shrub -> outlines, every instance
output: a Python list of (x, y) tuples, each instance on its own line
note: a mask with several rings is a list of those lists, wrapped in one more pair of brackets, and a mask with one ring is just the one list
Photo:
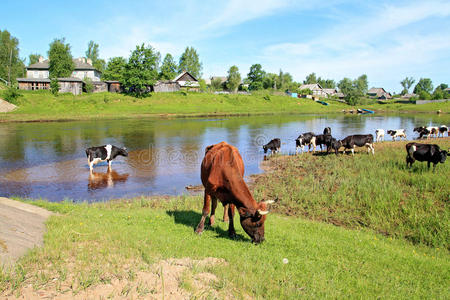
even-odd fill
[(84, 81), (85, 85), (84, 84), (84, 89), (86, 93), (92, 93), (94, 89), (94, 86), (91, 79), (89, 77), (85, 77), (83, 81)]
[(59, 83), (57, 79), (58, 78), (52, 78), (50, 84), (50, 89), (53, 95), (57, 96), (59, 92)]
[(22, 96), (22, 95), (19, 91), (16, 86), (10, 86), (12, 87), (8, 87), (3, 93), (3, 96), (4, 100), (16, 105), (18, 104), (18, 98)]

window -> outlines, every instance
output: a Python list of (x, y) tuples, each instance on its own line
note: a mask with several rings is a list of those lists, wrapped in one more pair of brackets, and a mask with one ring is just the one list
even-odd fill
[(39, 72), (38, 71), (34, 71), (34, 75), (33, 76), (34, 78), (38, 78), (39, 74), (38, 76)]

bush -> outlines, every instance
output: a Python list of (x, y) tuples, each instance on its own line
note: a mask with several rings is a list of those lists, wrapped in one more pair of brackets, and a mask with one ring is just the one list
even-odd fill
[(3, 93), (3, 96), (4, 100), (16, 105), (18, 104), (18, 98), (22, 96), (22, 95), (19, 91), (16, 86), (10, 86), (12, 87), (8, 87)]
[(84, 89), (86, 93), (92, 93), (94, 89), (94, 86), (91, 79), (89, 77), (85, 77), (83, 81), (84, 81), (85, 85), (84, 84)]
[(50, 89), (53, 95), (57, 96), (59, 92), (59, 83), (57, 79), (58, 78), (52, 78), (50, 84)]

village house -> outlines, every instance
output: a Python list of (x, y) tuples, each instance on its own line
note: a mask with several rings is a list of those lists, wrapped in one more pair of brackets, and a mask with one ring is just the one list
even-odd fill
[(367, 94), (369, 97), (378, 99), (382, 100), (391, 99), (392, 97), (392, 95), (384, 90), (384, 88), (371, 88), (367, 93)]
[(312, 91), (312, 95), (314, 96), (321, 97), (327, 97), (328, 95), (321, 86), (320, 84), (316, 83), (312, 84), (304, 84), (299, 87), (299, 90), (304, 90), (308, 89)]
[(185, 71), (180, 74), (174, 79), (171, 81), (179, 84), (180, 88), (188, 89), (191, 91), (199, 91), (199, 87), (200, 87), (198, 80), (191, 74), (187, 71)]

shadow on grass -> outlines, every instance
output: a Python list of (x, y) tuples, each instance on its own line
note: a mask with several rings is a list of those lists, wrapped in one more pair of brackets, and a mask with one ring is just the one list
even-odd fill
[[(166, 212), (169, 216), (173, 217), (176, 224), (182, 224), (195, 230), (202, 216), (200, 213), (190, 210), (189, 211), (185, 210), (171, 210)], [(216, 238), (222, 238), (231, 239), (228, 234), (228, 230), (224, 230), (216, 225), (211, 226), (207, 225), (208, 223), (208, 218), (205, 222), (205, 230), (213, 231), (217, 234)], [(237, 233), (235, 240), (249, 242), (250, 239), (242, 235)], [(237, 223), (235, 217), (235, 228), (240, 225), (239, 220)], [(216, 216), (216, 222), (221, 222)], [(196, 234), (193, 231), (192, 234)]]

